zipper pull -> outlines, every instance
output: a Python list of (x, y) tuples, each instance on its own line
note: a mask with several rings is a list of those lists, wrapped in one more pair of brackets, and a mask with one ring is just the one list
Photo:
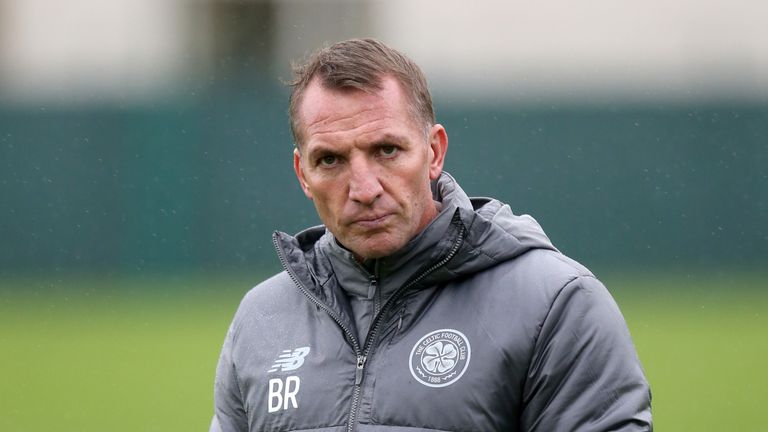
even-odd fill
[(376, 277), (371, 276), (370, 279), (370, 283), (369, 285), (367, 299), (369, 300), (373, 299), (376, 293), (377, 281)]
[(367, 357), (362, 355), (357, 357), (357, 362), (355, 378), (355, 385), (358, 386), (362, 383), (363, 375), (364, 368)]

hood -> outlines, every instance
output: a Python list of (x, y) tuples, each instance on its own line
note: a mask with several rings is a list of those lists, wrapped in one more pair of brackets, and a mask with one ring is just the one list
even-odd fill
[(443, 173), (432, 186), (434, 199), (443, 207), (437, 217), (418, 235), (399, 251), (392, 255), (358, 264), (349, 251), (339, 244), (331, 233), (321, 225), (301, 232), (294, 237), (277, 231), (273, 236), (276, 248), (285, 267), (321, 299), (333, 303), (333, 285), (340, 285), (348, 289), (369, 290), (374, 279), (385, 296), (410, 281), (418, 279), (418, 286), (444, 282), (450, 279), (471, 274), (516, 257), (532, 249), (540, 248), (556, 250), (537, 222), (529, 215), (514, 215), (509, 206), (491, 198), (469, 198), (449, 173)]
[(433, 193), (436, 199), (448, 204), (447, 208), (454, 212), (454, 221), (452, 225), (465, 230), (462, 244), (457, 254), (429, 279), (434, 282), (433, 278), (456, 277), (478, 272), (502, 262), (512, 259), (532, 249), (545, 249), (556, 250), (549, 239), (534, 218), (528, 215), (515, 215), (509, 206), (495, 199), (482, 197), (469, 198), (449, 173), (443, 173), (433, 187)]

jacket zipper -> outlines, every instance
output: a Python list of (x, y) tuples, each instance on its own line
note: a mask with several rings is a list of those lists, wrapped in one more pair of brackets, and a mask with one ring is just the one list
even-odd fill
[(465, 233), (465, 228), (461, 226), (459, 234), (449, 253), (441, 260), (410, 281), (399, 288), (385, 303), (378, 314), (376, 315), (368, 333), (364, 344), (362, 357), (358, 357), (358, 367), (356, 373), (356, 382), (354, 395), (348, 423), (347, 432), (353, 432), (359, 408), (359, 394), (361, 390), (361, 385), (364, 374), (365, 363), (368, 358), (382, 318), (399, 297), (405, 292), (427, 276), (441, 267), (451, 260), (457, 252), (463, 241)]
[(340, 326), (351, 342), (356, 355), (356, 362), (355, 379), (352, 404), (348, 418), (347, 432), (353, 432), (357, 418), (359, 407), (361, 387), (364, 376), (366, 363), (382, 318), (389, 309), (396, 299), (400, 297), (404, 292), (451, 260), (457, 252), (463, 241), (465, 233), (465, 228), (461, 226), (459, 234), (449, 253), (441, 260), (401, 287), (388, 299), (375, 317), (367, 336), (362, 351), (357, 338), (336, 313), (321, 301), (305, 287), (287, 263), (283, 251), (279, 246), (277, 233), (273, 234), (273, 244), (276, 250), (281, 264), (291, 279), (305, 296), (323, 310)]
[(335, 311), (334, 311), (324, 303), (318, 299), (303, 284), (288, 265), (282, 250), (279, 246), (276, 232), (273, 236), (273, 243), (278, 255), (281, 265), (286, 271), (293, 282), (307, 298), (329, 314), (334, 321), (340, 326), (350, 341), (357, 357), (359, 366), (362, 353), (356, 335), (347, 327)]
[(350, 412), (347, 430), (352, 432), (356, 413), (356, 408), (359, 404), (360, 394), (365, 364), (367, 357), (363, 354), (356, 336), (344, 323), (335, 311), (334, 311), (308, 290), (295, 274), (293, 270), (288, 265), (283, 252), (278, 243), (278, 235), (276, 232), (273, 236), (273, 244), (277, 253), (281, 264), (293, 282), (308, 299), (326, 312), (339, 326), (344, 332), (351, 343), (356, 356), (356, 361), (355, 380), (353, 394), (352, 409)]

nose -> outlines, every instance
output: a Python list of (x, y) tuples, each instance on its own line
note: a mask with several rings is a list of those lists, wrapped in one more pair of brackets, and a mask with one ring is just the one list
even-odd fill
[(376, 172), (369, 164), (362, 160), (353, 160), (350, 165), (349, 198), (353, 201), (368, 206), (373, 204), (383, 193), (383, 188)]

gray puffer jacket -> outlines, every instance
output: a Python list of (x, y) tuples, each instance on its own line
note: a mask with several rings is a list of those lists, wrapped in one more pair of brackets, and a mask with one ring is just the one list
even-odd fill
[[(276, 232), (273, 240), (285, 271), (256, 286), (244, 297), (226, 337), (217, 370), (215, 388), (215, 416), (210, 430), (235, 431), (403, 431), (651, 431), (650, 392), (621, 312), (605, 288), (587, 269), (557, 251), (531, 216), (515, 216), (507, 205), (489, 198), (469, 199), (450, 176), (443, 174), (435, 188), (435, 199), (441, 202), (441, 213), (425, 230), (394, 255), (363, 266), (355, 262), (323, 227), (311, 228), (293, 237)], [(360, 313), (370, 306), (371, 314)]]

